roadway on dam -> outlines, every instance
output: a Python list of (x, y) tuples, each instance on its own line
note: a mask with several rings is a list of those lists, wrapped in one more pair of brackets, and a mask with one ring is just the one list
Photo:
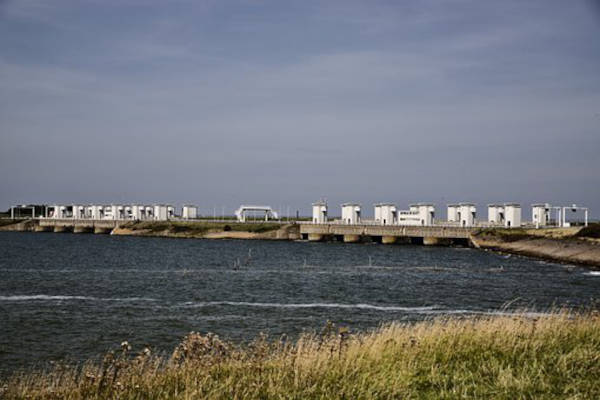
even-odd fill
[(382, 243), (393, 243), (399, 240), (404, 239), (419, 238), (423, 240), (424, 244), (438, 244), (438, 242), (457, 240), (469, 240), (472, 234), (480, 230), (480, 227), (467, 227), (445, 226), (433, 225), (435, 226), (412, 226), (359, 224), (351, 225), (335, 223), (316, 224), (312, 223), (300, 223), (300, 232), (304, 238), (313, 241), (327, 240), (333, 238), (341, 238), (346, 242), (357, 242), (367, 238), (381, 239)]

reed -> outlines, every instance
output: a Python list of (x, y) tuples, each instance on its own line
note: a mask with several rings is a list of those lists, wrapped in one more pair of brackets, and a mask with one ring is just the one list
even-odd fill
[(211, 334), (189, 333), (169, 357), (152, 355), (148, 349), (132, 355), (129, 343), (124, 342), (120, 350), (108, 354), (101, 363), (89, 362), (79, 366), (60, 365), (48, 371), (20, 373), (9, 378), (4, 384), (0, 398), (64, 399), (256, 399), (275, 398), (298, 399), (412, 399), (499, 398), (589, 399), (600, 398), (600, 318), (595, 311), (576, 314), (561, 311), (545, 315), (526, 314), (485, 316), (470, 318), (439, 318), (412, 324), (392, 323), (373, 331), (354, 334), (330, 324), (320, 333), (305, 334), (292, 342), (283, 337), (278, 340), (268, 340), (262, 335), (246, 346), (234, 346)]

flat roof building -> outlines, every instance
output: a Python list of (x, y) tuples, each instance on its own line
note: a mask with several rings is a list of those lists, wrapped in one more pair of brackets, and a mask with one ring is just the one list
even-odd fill
[(476, 205), (472, 203), (459, 203), (458, 206), (457, 215), (460, 226), (467, 227), (474, 226), (476, 222)]
[(430, 203), (418, 203), (409, 205), (409, 210), (402, 210), (398, 212), (398, 225), (417, 226), (428, 226), (433, 225), (434, 221), (435, 213), (435, 206)]
[(312, 203), (312, 219), (313, 223), (321, 224), (322, 223), (327, 223), (328, 219), (327, 210), (327, 203), (324, 201), (317, 201), (319, 202)]
[(495, 225), (504, 225), (505, 221), (505, 208), (503, 204), (488, 204), (488, 222)]
[(396, 205), (392, 203), (379, 203), (374, 205), (374, 213), (375, 221), (381, 225), (396, 225), (398, 221), (398, 217)]
[(168, 205), (160, 204), (158, 205), (154, 205), (154, 220), (163, 221), (165, 221), (169, 219), (169, 212)]
[(520, 204), (514, 203), (504, 203), (505, 215), (505, 226), (509, 228), (518, 227), (522, 226), (521, 215), (521, 208)]
[(458, 212), (459, 210), (459, 205), (457, 204), (448, 204), (447, 207), (447, 218), (448, 222), (459, 222)]
[(197, 207), (193, 205), (184, 205), (182, 208), (182, 218), (187, 219), (193, 219), (197, 218), (198, 213), (197, 212)]
[(342, 220), (344, 224), (359, 224), (361, 220), (361, 205), (354, 203), (345, 203), (341, 205), (342, 209)]
[(541, 227), (546, 226), (550, 224), (551, 216), (551, 205), (547, 203), (538, 203), (532, 205), (532, 221), (536, 227)]

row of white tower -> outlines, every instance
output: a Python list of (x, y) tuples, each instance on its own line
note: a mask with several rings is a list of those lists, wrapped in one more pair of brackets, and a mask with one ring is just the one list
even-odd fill
[[(523, 226), (521, 205), (516, 203), (489, 204), (487, 222), (478, 222), (476, 205), (472, 203), (456, 203), (447, 205), (447, 222), (451, 224), (465, 227), (478, 226), (490, 226), (519, 227)], [(413, 225), (428, 226), (434, 224), (435, 214), (435, 205), (427, 203), (418, 203), (410, 205), (408, 210), (398, 210), (394, 203), (379, 203), (374, 205), (374, 223), (382, 225)], [(584, 211), (584, 225), (588, 225), (588, 208), (574, 205), (567, 207), (553, 207), (546, 203), (532, 205), (532, 223), (537, 227), (543, 227), (551, 225), (562, 227), (569, 226), (566, 215), (569, 210), (574, 211)], [(364, 223), (361, 213), (361, 205), (356, 203), (343, 203), (341, 207), (341, 223), (350, 225)], [(329, 219), (327, 204), (324, 200), (312, 204), (312, 223), (327, 223)], [(551, 214), (553, 210), (557, 213), (556, 219), (552, 221)]]

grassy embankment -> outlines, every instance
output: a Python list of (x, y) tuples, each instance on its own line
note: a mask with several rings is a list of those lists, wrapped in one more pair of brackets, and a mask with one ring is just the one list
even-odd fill
[(584, 228), (580, 227), (553, 229), (528, 229), (524, 228), (510, 229), (484, 229), (472, 235), (471, 240), (476, 247), (545, 259), (553, 261), (586, 265), (600, 269), (600, 224), (594, 223)]
[(495, 228), (488, 228), (480, 231), (476, 236), (495, 236), (509, 242), (528, 239), (546, 238), (547, 239), (562, 239), (577, 240), (600, 239), (600, 223), (592, 223), (587, 227), (555, 228), (534, 229), (532, 228), (513, 228), (509, 229)]
[(305, 335), (292, 343), (282, 340), (270, 342), (261, 337), (243, 348), (223, 342), (217, 336), (192, 333), (186, 337), (170, 357), (153, 356), (148, 350), (132, 356), (128, 343), (123, 343), (121, 350), (107, 355), (101, 364), (88, 363), (79, 368), (60, 366), (51, 371), (16, 375), (5, 383), (4, 398), (135, 399), (180, 399), (197, 398), (220, 399), (254, 399), (277, 398), (301, 399), (332, 398), (346, 399), (417, 398), (430, 399), (477, 398), (512, 399), (519, 398), (600, 399), (600, 317), (593, 312), (579, 315), (559, 313), (533, 318), (522, 316), (496, 316), (471, 319), (441, 319), (413, 324), (392, 324), (370, 333), (353, 334), (332, 327), (317, 335)]
[(6, 219), (2, 218), (1, 220), (0, 218), (0, 227), (5, 226), (7, 226), (19, 223), (23, 221), (22, 219)]
[(297, 237), (298, 226), (270, 222), (256, 223), (218, 222), (194, 221), (177, 222), (177, 221), (154, 222), (146, 221), (139, 221), (135, 222), (129, 222), (114, 229), (111, 233), (118, 235), (150, 236), (157, 237), (187, 238), (238, 239), (290, 239)]
[(191, 222), (187, 221), (183, 222), (171, 221), (159, 222), (145, 221), (139, 222), (129, 222), (120, 227), (133, 230), (146, 230), (157, 233), (166, 231), (174, 233), (185, 233), (201, 235), (213, 231), (227, 231), (240, 232), (263, 233), (281, 228), (281, 224), (277, 223), (246, 223), (228, 222), (224, 223), (218, 222)]

